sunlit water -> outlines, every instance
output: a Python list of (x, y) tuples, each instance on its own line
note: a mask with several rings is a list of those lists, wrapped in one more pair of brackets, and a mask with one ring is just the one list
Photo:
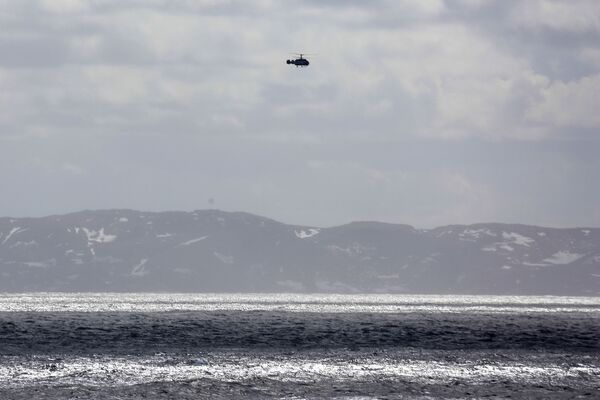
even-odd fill
[(173, 294), (159, 293), (153, 294), (133, 293), (37, 293), (35, 294), (0, 294), (0, 311), (16, 311), (58, 312), (62, 311), (83, 312), (106, 312), (113, 311), (136, 312), (191, 311), (208, 311), (229, 310), (252, 311), (323, 312), (357, 312), (382, 313), (425, 311), (430, 312), (515, 312), (520, 313), (537, 312), (600, 312), (600, 297), (510, 296), (466, 296), (444, 295), (396, 295), (376, 294), (360, 295), (338, 294)]
[(600, 398), (600, 298), (469, 296), (330, 295), (254, 294), (41, 294), (0, 294), (0, 398), (126, 398), (147, 396), (153, 398), (341, 398), (366, 396), (372, 398), (465, 398), (489, 396), (542, 398)]

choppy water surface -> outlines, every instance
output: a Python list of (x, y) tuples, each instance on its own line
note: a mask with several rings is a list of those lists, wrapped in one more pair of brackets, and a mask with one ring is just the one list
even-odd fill
[(44, 294), (0, 294), (0, 398), (174, 398), (481, 398), (485, 397), (572, 398), (600, 398), (600, 298), (448, 296), (330, 295)]

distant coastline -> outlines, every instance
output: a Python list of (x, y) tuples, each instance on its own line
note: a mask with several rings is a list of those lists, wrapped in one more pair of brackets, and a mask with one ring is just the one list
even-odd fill
[(518, 224), (485, 223), (470, 225), (453, 225), (429, 229), (416, 229), (409, 225), (372, 222), (356, 222), (329, 228), (283, 224), (274, 220), (246, 213), (203, 210), (188, 212), (143, 212), (131, 210), (98, 210), (36, 218), (0, 218), (0, 292), (136, 292), (385, 293), (600, 296), (600, 228), (550, 228)]

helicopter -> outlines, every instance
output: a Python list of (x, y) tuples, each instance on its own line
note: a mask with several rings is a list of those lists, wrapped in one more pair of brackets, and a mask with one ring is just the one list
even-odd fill
[(303, 56), (307, 54), (305, 53), (290, 53), (298, 56), (300, 57), (293, 60), (286, 60), (286, 63), (296, 65), (296, 67), (300, 66), (301, 67), (305, 67), (309, 66), (310, 62)]

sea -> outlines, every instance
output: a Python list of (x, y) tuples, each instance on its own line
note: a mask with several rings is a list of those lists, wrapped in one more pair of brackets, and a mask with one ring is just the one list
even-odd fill
[(26, 294), (0, 294), (0, 399), (448, 399), (518, 398), (539, 399), (600, 398), (600, 298), (572, 297), (293, 294), (32, 293)]

